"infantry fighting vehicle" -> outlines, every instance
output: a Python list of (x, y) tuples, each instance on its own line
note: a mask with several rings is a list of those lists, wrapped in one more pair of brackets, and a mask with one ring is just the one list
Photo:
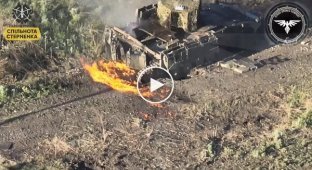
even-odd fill
[(137, 22), (130, 24), (127, 28), (107, 27), (105, 30), (105, 50), (106, 56), (114, 60), (121, 60), (133, 68), (140, 70), (150, 66), (156, 65), (169, 70), (175, 79), (181, 79), (185, 78), (191, 69), (198, 66), (214, 62), (239, 53), (249, 51), (258, 51), (273, 45), (273, 42), (268, 40), (263, 31), (262, 15), (241, 8), (236, 5), (231, 4), (211, 3), (204, 3), (204, 0), (159, 0), (158, 3), (143, 7), (137, 10)]

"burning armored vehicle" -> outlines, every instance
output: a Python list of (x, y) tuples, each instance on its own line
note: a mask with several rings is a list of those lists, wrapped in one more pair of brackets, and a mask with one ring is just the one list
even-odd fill
[[(114, 60), (120, 60), (135, 69), (140, 70), (150, 66), (159, 66), (169, 70), (172, 75), (175, 79), (181, 79), (185, 78), (191, 69), (198, 66), (218, 61), (243, 52), (247, 52), (258, 51), (274, 45), (275, 42), (269, 39), (266, 35), (266, 19), (264, 15), (244, 9), (232, 4), (216, 3), (207, 3), (203, 0), (161, 0), (156, 4), (142, 7), (136, 11), (137, 18), (137, 22), (129, 25), (127, 28), (107, 27), (105, 30), (105, 45), (104, 49), (107, 57)], [(309, 26), (307, 21), (305, 26)], [(301, 9), (306, 13), (305, 9)], [(288, 3), (293, 3), (293, 0)]]

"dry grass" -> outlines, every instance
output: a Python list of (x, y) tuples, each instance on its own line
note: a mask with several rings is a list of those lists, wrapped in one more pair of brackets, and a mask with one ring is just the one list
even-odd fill
[(307, 109), (312, 110), (312, 98), (307, 98), (309, 99), (305, 100), (304, 104)]
[[(300, 87), (294, 86), (290, 87), (286, 94), (284, 100), (282, 100), (279, 110), (283, 112), (289, 116), (282, 117), (282, 119), (274, 125), (272, 129), (260, 136), (257, 136), (259, 142), (261, 141), (259, 145), (252, 150), (251, 155), (252, 157), (261, 159), (267, 156), (273, 156), (270, 154), (278, 153), (275, 159), (283, 159), (276, 162), (275, 166), (280, 167), (278, 166), (284, 167), (285, 158), (293, 159), (297, 161), (306, 161), (308, 153), (300, 152), (296, 152), (301, 149), (309, 149), (305, 147), (306, 143), (310, 143), (310, 135), (307, 135), (306, 132), (310, 132), (309, 128), (311, 128), (312, 122), (312, 101), (310, 91), (311, 87), (308, 82)], [(295, 154), (297, 155), (295, 157), (291, 157), (291, 155)], [(298, 164), (294, 164), (297, 166)]]
[[(100, 135), (95, 133), (85, 133), (80, 137), (76, 140), (77, 146), (76, 150), (83, 153), (92, 153), (90, 154), (97, 152), (102, 151), (106, 148), (107, 148), (110, 143), (109, 143), (108, 139), (111, 134), (112, 136), (112, 133), (111, 132), (106, 130), (104, 126), (104, 120), (105, 120), (103, 116), (99, 114), (97, 114), (98, 120), (100, 122), (97, 122), (101, 130), (101, 131)], [(89, 127), (89, 130), (90, 128), (92, 132), (94, 129), (93, 127)]]
[(49, 139), (44, 140), (40, 145), (46, 152), (47, 153), (54, 153), (55, 157), (57, 155), (62, 155), (66, 154), (70, 152), (74, 152), (74, 149), (63, 139), (56, 137), (55, 137), (51, 140), (47, 140)]
[(103, 130), (102, 135), (100, 138), (99, 136), (92, 134), (85, 134), (76, 141), (77, 143), (77, 147), (76, 149), (83, 153), (95, 153), (101, 151), (103, 151), (109, 144), (107, 141), (108, 136), (111, 134), (110, 132)]
[(0, 170), (6, 170), (8, 166), (9, 167), (17, 165), (16, 164), (16, 162), (9, 160), (5, 158), (0, 155)]
[(51, 61), (50, 56), (45, 55), (45, 51), (38, 45), (34, 43), (30, 42), (20, 42), (18, 43), (10, 44), (8, 45), (8, 49), (6, 50), (1, 51), (1, 57), (0, 64), (1, 68), (0, 73), (0, 78), (6, 75), (13, 75), (19, 79), (22, 79), (25, 74), (29, 72), (32, 72), (38, 70), (47, 69)]
[(0, 57), (0, 79), (2, 79), (5, 75), (6, 71), (5, 70), (5, 66), (7, 63), (8, 62), (6, 58), (1, 59)]

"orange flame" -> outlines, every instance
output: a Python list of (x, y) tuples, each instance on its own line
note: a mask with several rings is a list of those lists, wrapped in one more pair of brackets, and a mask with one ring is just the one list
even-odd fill
[(138, 92), (136, 88), (136, 81), (132, 80), (135, 76), (136, 72), (128, 67), (128, 66), (122, 63), (109, 61), (111, 62), (104, 62), (103, 60), (96, 62), (92, 64), (83, 64), (84, 69), (87, 71), (93, 80), (93, 81), (104, 84), (112, 88), (113, 89), (121, 92), (138, 94)]
[[(91, 64), (86, 64), (81, 58), (81, 62), (83, 66), (83, 67), (88, 73), (93, 80), (95, 82), (99, 83), (104, 84), (117, 91), (124, 93), (129, 93), (137, 95), (139, 95), (139, 93), (137, 87), (136, 76), (137, 72), (133, 69), (129, 67), (125, 64), (120, 62), (110, 61), (106, 62), (103, 60), (98, 61)], [(167, 93), (170, 92), (170, 88), (165, 88), (160, 91), (160, 93), (154, 94), (150, 91), (148, 87), (142, 87), (140, 90), (141, 94), (145, 97), (152, 97), (157, 96), (163, 98), (165, 98)], [(167, 107), (162, 104), (151, 104), (152, 106), (161, 109), (163, 109)]]
[[(98, 83), (104, 84), (108, 86), (117, 91), (125, 93), (131, 93), (136, 95), (140, 94), (139, 93), (136, 86), (136, 74), (137, 72), (126, 65), (126, 64), (118, 62), (112, 61), (106, 62), (102, 60), (95, 62), (92, 64), (85, 64), (83, 60), (81, 60), (81, 62), (84, 68), (88, 73), (93, 80), (94, 81)], [(148, 88), (144, 88), (140, 90), (143, 96), (146, 97), (151, 97), (152, 95)]]

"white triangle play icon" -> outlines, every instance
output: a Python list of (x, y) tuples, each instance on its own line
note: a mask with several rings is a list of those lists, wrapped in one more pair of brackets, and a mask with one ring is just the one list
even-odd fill
[(150, 78), (150, 92), (153, 92), (164, 86), (164, 84), (152, 78)]

